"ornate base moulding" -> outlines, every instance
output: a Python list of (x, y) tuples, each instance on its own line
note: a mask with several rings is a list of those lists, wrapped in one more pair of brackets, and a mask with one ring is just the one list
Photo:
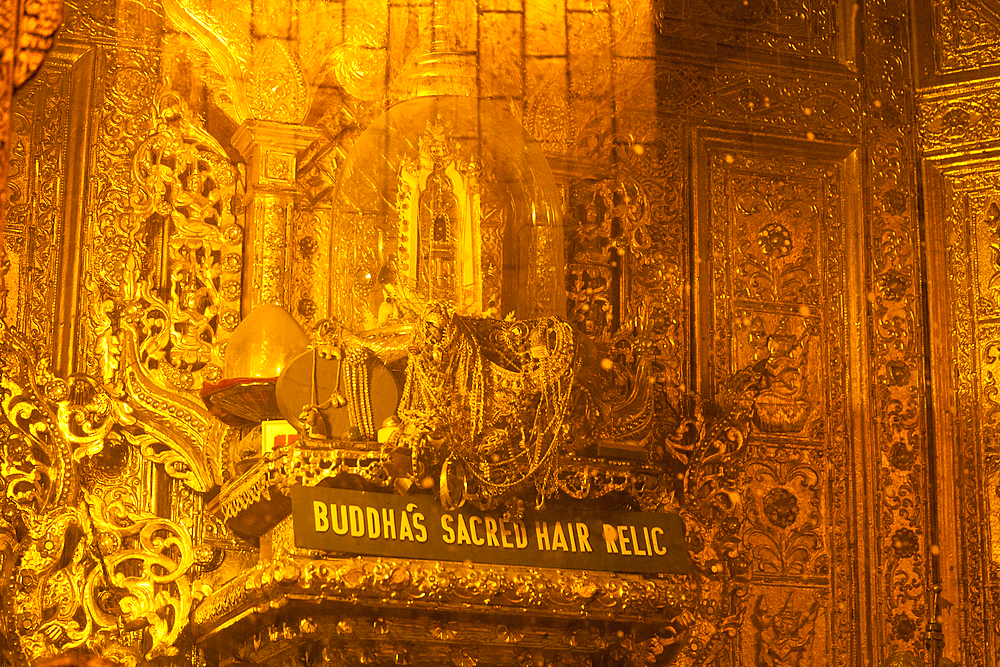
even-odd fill
[(291, 557), (262, 563), (205, 597), (194, 611), (193, 629), (200, 647), (220, 665), (247, 662), (264, 665), (293, 664), (286, 661), (291, 655), (302, 664), (337, 662), (334, 656), (385, 659), (396, 664), (431, 664), (446, 659), (460, 666), (466, 657), (468, 666), (491, 664), (521, 664), (525, 658), (559, 656), (566, 664), (589, 664), (591, 655), (606, 652), (611, 644), (649, 644), (649, 637), (660, 636), (667, 645), (671, 624), (688, 604), (690, 583), (686, 575), (652, 580), (638, 576), (468, 564), (369, 558), (327, 558)]

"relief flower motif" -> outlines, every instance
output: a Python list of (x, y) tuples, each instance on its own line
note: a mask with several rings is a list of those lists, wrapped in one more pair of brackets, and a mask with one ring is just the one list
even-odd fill
[(786, 489), (781, 487), (775, 487), (765, 497), (763, 503), (763, 511), (768, 520), (774, 525), (783, 529), (788, 528), (796, 521), (799, 510), (797, 497)]
[(744, 576), (750, 574), (752, 565), (749, 559), (743, 556), (738, 556), (729, 560), (729, 573), (733, 576)]
[(749, 112), (759, 109), (764, 108), (765, 104), (765, 97), (758, 91), (751, 87), (745, 87), (740, 93), (737, 99), (741, 106)]
[(897, 189), (893, 189), (885, 192), (881, 195), (881, 202), (883, 207), (886, 212), (892, 215), (901, 215), (907, 211), (907, 199), (905, 194), (901, 191)]
[(236, 253), (229, 253), (223, 257), (222, 264), (223, 270), (229, 273), (236, 273), (242, 270), (243, 261), (242, 256)]
[(900, 528), (892, 536), (891, 546), (899, 558), (906, 558), (911, 557), (917, 554), (919, 546), (918, 538), (915, 532), (908, 528)]
[(241, 296), (242, 288), (239, 281), (233, 280), (222, 282), (220, 289), (220, 291), (223, 297), (228, 300), (236, 300)]
[(518, 630), (504, 625), (498, 625), (496, 629), (496, 633), (499, 639), (505, 643), (512, 644), (518, 643), (523, 639), (524, 634)]
[(949, 107), (940, 117), (940, 124), (943, 128), (945, 134), (951, 136), (958, 136), (964, 134), (969, 127), (979, 118), (979, 114), (974, 114), (964, 109), (957, 107)]
[(893, 386), (904, 386), (910, 381), (911, 375), (911, 371), (909, 367), (905, 362), (898, 360), (893, 360), (886, 363), (886, 374), (888, 383)]
[(229, 331), (233, 331), (240, 324), (240, 317), (239, 313), (233, 310), (225, 310), (222, 314), (220, 319), (222, 327)]
[(11, 439), (7, 445), (7, 454), (11, 462), (19, 462), (28, 461), (32, 458), (31, 453), (31, 445), (24, 439)]
[(456, 650), (452, 652), (451, 661), (456, 667), (477, 667), (478, 659), (473, 656), (466, 650)]
[(25, 612), (17, 614), (16, 627), (24, 634), (32, 634), (38, 628), (38, 618), (32, 614)]
[(914, 451), (907, 446), (904, 442), (897, 442), (892, 445), (889, 454), (889, 461), (892, 466), (899, 470), (910, 470), (915, 462), (915, 456)]
[(25, 593), (31, 593), (37, 587), (38, 579), (34, 570), (24, 569), (17, 574), (17, 583), (19, 590)]
[(241, 243), (243, 239), (243, 230), (238, 224), (231, 224), (224, 228), (222, 231), (223, 240), (230, 245), (237, 245)]
[(763, 254), (771, 256), (783, 256), (788, 254), (792, 247), (791, 235), (788, 229), (783, 225), (779, 223), (769, 223), (762, 228), (758, 235), (758, 243), (761, 247)]
[(299, 240), (299, 249), (302, 257), (308, 259), (312, 257), (318, 249), (318, 242), (311, 236), (305, 236)]
[(878, 279), (878, 283), (884, 298), (890, 301), (899, 301), (904, 297), (908, 288), (908, 279), (905, 275), (898, 271), (891, 269), (882, 274)]
[(121, 542), (117, 535), (109, 532), (103, 532), (98, 534), (97, 546), (102, 555), (108, 556), (116, 552), (121, 547)]
[(297, 311), (303, 318), (310, 319), (316, 314), (317, 308), (315, 302), (310, 298), (304, 297), (299, 300), (297, 307)]
[[(16, 504), (11, 499), (0, 496), (0, 521), (10, 526), (17, 526), (21, 524), (21, 516)], [(7, 487), (5, 482), (0, 481), (0, 493)]]
[(38, 551), (44, 558), (52, 558), (61, 550), (62, 544), (58, 541), (50, 536), (46, 536), (36, 544)]
[(724, 518), (719, 525), (720, 530), (723, 535), (733, 535), (740, 531), (741, 525), (741, 521), (735, 517), (730, 516)]
[(916, 622), (905, 613), (899, 613), (894, 616), (893, 623), (893, 632), (898, 639), (905, 642), (910, 642), (914, 638), (916, 630)]
[(458, 634), (456, 628), (456, 624), (452, 623), (444, 623), (446, 624), (436, 625), (430, 629), (431, 636), (438, 640), (450, 642), (455, 640)]

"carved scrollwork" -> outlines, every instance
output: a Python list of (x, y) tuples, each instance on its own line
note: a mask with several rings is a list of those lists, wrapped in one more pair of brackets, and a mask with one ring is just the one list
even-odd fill
[(820, 486), (823, 480), (809, 452), (777, 450), (757, 453), (747, 465), (747, 478), (744, 489), (748, 525), (742, 537), (760, 572), (777, 575), (826, 575), (829, 570), (829, 560), (825, 551), (821, 530), (820, 497)]
[[(191, 539), (182, 528), (165, 519), (133, 510), (118, 501), (109, 505), (85, 492), (83, 507), (64, 506), (33, 517), (28, 544), (21, 554), (21, 566), (13, 599), (22, 648), (32, 660), (80, 646), (99, 650), (131, 666), (141, 660), (176, 654), (175, 642), (186, 625), (192, 598), (187, 573), (194, 561)], [(140, 633), (148, 638), (145, 652), (121, 634), (123, 630)]]
[[(203, 380), (218, 380), (221, 376), (220, 344), (227, 336), (226, 312), (238, 309), (238, 295), (222, 287), (240, 278), (240, 267), (229, 265), (224, 258), (242, 249), (243, 234), (235, 219), (236, 171), (217, 142), (194, 123), (189, 109), (170, 93), (161, 96), (156, 106), (157, 120), (152, 133), (136, 148), (132, 163), (133, 181), (131, 227), (140, 251), (125, 265), (126, 309), (123, 324), (135, 334), (139, 359), (158, 384), (184, 391), (197, 390)], [(159, 268), (152, 263), (158, 253), (165, 259), (165, 266)]]
[(116, 312), (118, 328), (106, 327), (100, 341), (105, 350), (102, 375), (116, 397), (129, 402), (141, 425), (124, 434), (149, 460), (164, 464), (168, 473), (203, 491), (222, 481), (217, 467), (214, 475), (202, 451), (212, 418), (194, 395), (204, 381), (218, 381), (222, 372), (221, 347), (238, 320), (240, 291), (229, 287), (240, 282), (242, 263), (227, 260), (242, 251), (243, 233), (234, 216), (236, 172), (218, 143), (193, 122), (190, 110), (172, 94), (162, 94), (154, 108), (156, 120), (149, 135), (138, 144), (132, 155), (132, 182), (130, 223), (131, 249), (121, 262), (121, 312)]
[(73, 452), (61, 431), (55, 409), (44, 398), (45, 386), (39, 384), (37, 367), (47, 368), (44, 362), (39, 363), (35, 352), (0, 321), (0, 401), (3, 417), (0, 427), (3, 455), (0, 459), (0, 475), (6, 497), (20, 507), (40, 511), (71, 498), (75, 493), (75, 480), (72, 475)]
[(148, 660), (177, 654), (176, 640), (186, 626), (192, 603), (191, 585), (187, 576), (195, 560), (190, 534), (183, 527), (169, 520), (133, 510), (119, 502), (106, 505), (99, 499), (91, 498), (89, 504), (90, 532), (98, 552), (100, 567), (87, 579), (86, 596), (88, 611), (102, 627), (122, 625), (128, 628), (144, 628), (152, 644), (143, 656)]
[(123, 628), (148, 634), (147, 658), (169, 654), (186, 620), (192, 599), (186, 574), (194, 560), (189, 534), (169, 521), (127, 506), (121, 495), (109, 502), (80, 488), (80, 460), (92, 459), (107, 447), (126, 446), (136, 437), (128, 408), (87, 376), (71, 376), (67, 381), (49, 374), (48, 363), (4, 327), (0, 332), (0, 357), (3, 361), (0, 484), (3, 491), (2, 557), (5, 568), (15, 558), (19, 564), (15, 585), (3, 591), (3, 603), (9, 610), (24, 653), (32, 660), (76, 647), (87, 647), (135, 664), (139, 655), (129, 639), (120, 636)]
[(935, 18), (933, 26), (937, 73), (957, 72), (996, 64), (1000, 58), (1000, 24), (992, 7), (976, 0), (959, 0), (955, 2), (932, 2)]
[(830, 56), (834, 53), (836, 24), (834, 3), (828, 1), (804, 7), (788, 7), (766, 0), (753, 0), (735, 5), (714, 0), (704, 0), (691, 4), (670, 0), (659, 3), (656, 17), (658, 28), (666, 34), (687, 39), (698, 39), (766, 50), (785, 50)]

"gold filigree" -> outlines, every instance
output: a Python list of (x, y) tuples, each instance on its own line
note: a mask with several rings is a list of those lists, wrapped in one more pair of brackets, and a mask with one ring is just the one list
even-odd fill
[(1000, 23), (995, 12), (988, 4), (972, 0), (959, 0), (955, 2), (932, 2), (932, 7), (935, 19), (933, 25), (935, 60), (935, 69), (938, 74), (965, 71), (995, 64), (1000, 60)]
[[(192, 395), (204, 381), (221, 378), (221, 344), (227, 339), (226, 313), (238, 306), (239, 294), (222, 292), (222, 282), (240, 280), (239, 266), (229, 266), (222, 259), (239, 251), (243, 235), (232, 233), (237, 225), (233, 213), (236, 173), (216, 141), (193, 124), (188, 109), (169, 93), (161, 96), (155, 107), (157, 121), (132, 154), (133, 189), (131, 199), (129, 252), (122, 263), (121, 294), (123, 305), (118, 328), (107, 326), (100, 338), (104, 353), (102, 375), (115, 398), (127, 401), (141, 420), (140, 427), (127, 431), (126, 436), (149, 460), (164, 464), (168, 473), (203, 491), (222, 480), (212, 476), (202, 449), (211, 419), (202, 404)], [(158, 249), (165, 262), (161, 270), (151, 271), (152, 249)]]
[(21, 555), (20, 583), (14, 595), (22, 647), (31, 659), (78, 647), (102, 650), (128, 664), (137, 664), (141, 650), (121, 634), (123, 629), (140, 632), (148, 637), (149, 647), (142, 655), (146, 660), (177, 653), (174, 643), (185, 626), (192, 599), (187, 573), (194, 561), (190, 539), (185, 531), (168, 520), (131, 510), (119, 502), (108, 505), (84, 492), (84, 507), (61, 507), (33, 517), (30, 527), (30, 543)]
[(823, 519), (817, 508), (825, 475), (818, 469), (812, 452), (776, 449), (754, 452), (749, 458), (743, 492), (747, 518), (750, 524), (744, 532), (742, 538), (754, 560), (759, 572), (781, 575), (822, 575), (829, 570), (829, 559), (820, 529)]
[(677, 578), (643, 580), (606, 573), (587, 573), (563, 574), (556, 571), (386, 559), (360, 560), (287, 558), (260, 565), (242, 574), (198, 605), (194, 613), (194, 622), (201, 631), (207, 631), (227, 617), (244, 609), (259, 608), (288, 594), (297, 593), (332, 599), (352, 599), (368, 603), (391, 600), (393, 605), (431, 601), (460, 600), (467, 604), (482, 605), (486, 599), (496, 608), (549, 608), (562, 616), (580, 615), (581, 609), (604, 618), (625, 611), (631, 616), (641, 613), (655, 613), (667, 619), (680, 614), (687, 604), (691, 593), (686, 583)]
[(951, 152), (963, 146), (979, 144), (996, 138), (1000, 133), (995, 117), (991, 110), (1000, 98), (1000, 91), (990, 87), (978, 87), (966, 90), (929, 90), (922, 98), (918, 110), (918, 128), (921, 148), (930, 152)]
[[(919, 626), (928, 621), (929, 581), (930, 567), (924, 522), (928, 496), (925, 399), (927, 382), (923, 361), (928, 353), (924, 337), (919, 334), (920, 305), (922, 301), (920, 225), (911, 173), (917, 156), (911, 139), (916, 128), (912, 118), (905, 115), (903, 97), (912, 94), (914, 82), (907, 72), (912, 63), (909, 6), (890, 1), (862, 19), (863, 30), (872, 37), (866, 52), (866, 62), (874, 65), (865, 72), (869, 100), (878, 101), (877, 112), (866, 114), (861, 124), (863, 139), (869, 147), (866, 160), (872, 186), (866, 190), (862, 206), (869, 234), (864, 241), (871, 249), (866, 285), (875, 285), (881, 276), (893, 270), (902, 277), (900, 290), (892, 296), (876, 291), (866, 315), (872, 322), (865, 333), (874, 401), (868, 428), (880, 456), (871, 458), (867, 478), (878, 481), (881, 494), (870, 511), (880, 547), (868, 570), (882, 574), (869, 580), (882, 604), (872, 641), (884, 646), (884, 655), (894, 651), (922, 650), (922, 639), (893, 631), (894, 617), (905, 612)], [(880, 462), (899, 442), (916, 455), (913, 471), (885, 469)], [(892, 547), (893, 535), (902, 530), (921, 533), (903, 558)], [(913, 371), (904, 383), (878, 371), (890, 362), (903, 362)]]
[(119, 635), (122, 625), (148, 633), (152, 644), (146, 656), (169, 654), (183, 626), (192, 600), (186, 577), (194, 553), (187, 533), (170, 522), (126, 506), (122, 500), (106, 501), (80, 488), (79, 460), (92, 459), (107, 447), (127, 445), (133, 423), (124, 407), (91, 378), (72, 375), (68, 382), (50, 375), (47, 363), (4, 327), (0, 341), (3, 363), (3, 454), (0, 477), (5, 492), (4, 507), (19, 506), (26, 537), (10, 555), (19, 558), (19, 577), (11, 602), (22, 649), (32, 660), (77, 646), (99, 649), (134, 664), (138, 657), (129, 639)]
[(0, 321), (0, 362), (2, 366), (0, 377), (3, 417), (0, 428), (3, 439), (3, 456), (0, 460), (0, 471), (4, 484), (6, 497), (22, 507), (38, 512), (67, 501), (75, 495), (76, 481), (72, 476), (73, 452), (60, 429), (56, 409), (44, 399), (45, 385), (40, 385), (36, 369), (40, 365), (44, 370), (48, 365), (39, 362), (37, 352)]
[(148, 251), (141, 251), (125, 263), (125, 326), (135, 333), (139, 359), (155, 383), (183, 391), (197, 390), (206, 378), (213, 381), (222, 377), (220, 345), (228, 336), (213, 322), (225, 308), (238, 307), (238, 294), (225, 294), (220, 289), (223, 282), (240, 279), (239, 271), (229, 271), (221, 258), (241, 250), (242, 235), (232, 234), (237, 225), (234, 215), (236, 171), (217, 142), (192, 122), (191, 113), (179, 99), (169, 93), (161, 96), (156, 106), (157, 122), (149, 136), (135, 150), (132, 163), (133, 184), (131, 222), (134, 240), (147, 239), (160, 251), (166, 264), (160, 271), (150, 271)]

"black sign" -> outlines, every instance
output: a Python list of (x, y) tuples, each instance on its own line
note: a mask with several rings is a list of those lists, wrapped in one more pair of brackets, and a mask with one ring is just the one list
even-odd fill
[(673, 513), (599, 512), (566, 508), (538, 512), (526, 511), (522, 520), (506, 520), (501, 513), (485, 513), (468, 506), (448, 512), (431, 496), (404, 496), (319, 487), (295, 487), (291, 491), (295, 547), (341, 553), (408, 558), (630, 573), (689, 573), (689, 564), (682, 519)]

